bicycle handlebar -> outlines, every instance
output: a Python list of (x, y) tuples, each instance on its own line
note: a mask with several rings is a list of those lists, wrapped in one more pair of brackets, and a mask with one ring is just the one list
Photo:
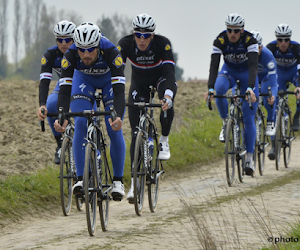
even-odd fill
[(206, 106), (207, 108), (208, 106), (209, 110), (212, 110), (211, 101), (210, 102), (211, 97), (213, 94), (213, 92), (208, 92), (208, 96)]
[(254, 108), (252, 105), (251, 99), (250, 97), (250, 93), (246, 93), (245, 95), (234, 95), (236, 94), (228, 95), (214, 95), (214, 98), (226, 98), (230, 99), (241, 98), (245, 98), (248, 94), (248, 103), (251, 110), (255, 109)]
[[(45, 122), (44, 121), (40, 121), (40, 124), (42, 132), (45, 132)], [(42, 107), (41, 112), (44, 116), (45, 111), (44, 107), (43, 109)]]
[(135, 107), (141, 108), (146, 107), (162, 107), (162, 105), (160, 104), (154, 104), (143, 102), (135, 102), (133, 103), (126, 103), (126, 106)]

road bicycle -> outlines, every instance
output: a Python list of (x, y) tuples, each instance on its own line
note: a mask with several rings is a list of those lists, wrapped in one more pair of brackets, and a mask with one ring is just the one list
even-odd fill
[[(68, 124), (64, 133), (63, 134), (63, 139), (61, 148), (60, 159), (60, 176), (59, 174), (60, 182), (60, 195), (62, 211), (65, 216), (70, 215), (72, 202), (72, 190), (73, 184), (77, 182), (77, 179), (75, 163), (73, 155), (73, 148), (72, 148), (74, 129), (74, 123), (68, 118)], [(81, 198), (75, 197), (75, 201), (78, 211), (82, 211), (83, 205), (83, 201)], [(58, 113), (48, 113), (47, 116), (50, 117), (58, 117)], [(41, 121), (41, 127), (42, 131), (45, 131), (44, 121)], [(42, 113), (44, 114), (45, 110), (43, 108)]]
[[(275, 162), (276, 170), (279, 170), (279, 166), (281, 153), (281, 149), (283, 150), (284, 162), (285, 167), (287, 168), (289, 163), (292, 145), (292, 141), (295, 139), (295, 135), (292, 129), (292, 112), (289, 106), (288, 99), (288, 94), (295, 95), (295, 93), (291, 91), (285, 91), (279, 90), (278, 95), (279, 100), (278, 102), (276, 116), (276, 120), (275, 151)], [(287, 83), (287, 90), (288, 88), (290, 83)]]
[(101, 93), (96, 92), (95, 94), (97, 106), (97, 110), (85, 110), (82, 112), (77, 112), (63, 113), (62, 109), (59, 110), (59, 120), (61, 125), (64, 118), (78, 116), (86, 117), (88, 125), (85, 147), (85, 160), (83, 180), (83, 190), (84, 196), (82, 197), (84, 200), (86, 212), (87, 225), (90, 236), (94, 236), (96, 230), (97, 206), (99, 206), (100, 219), (102, 231), (106, 231), (107, 230), (109, 214), (109, 202), (113, 199), (110, 193), (112, 189), (113, 177), (112, 179), (111, 167), (109, 167), (106, 138), (104, 128), (101, 121), (100, 116), (110, 115), (113, 121), (116, 119), (116, 114), (114, 109), (111, 105), (110, 111), (100, 111), (100, 102), (102, 98)]
[(158, 156), (160, 149), (156, 123), (154, 117), (154, 108), (161, 108), (161, 104), (154, 104), (155, 87), (150, 86), (150, 103), (142, 102), (127, 103), (126, 106), (136, 107), (140, 109), (139, 118), (139, 123), (134, 134), (136, 135), (133, 165), (134, 202), (136, 215), (140, 216), (142, 213), (144, 201), (145, 188), (146, 184), (148, 188), (148, 199), (150, 211), (155, 212), (157, 206), (159, 190), (160, 179), (163, 175), (164, 171), (162, 162), (159, 160)]

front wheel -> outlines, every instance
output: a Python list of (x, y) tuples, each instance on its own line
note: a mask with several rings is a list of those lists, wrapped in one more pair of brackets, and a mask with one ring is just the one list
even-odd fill
[(86, 144), (85, 154), (85, 158), (84, 175), (83, 180), (84, 178), (84, 184), (83, 182), (84, 190), (85, 203), (86, 213), (87, 225), (90, 236), (94, 236), (96, 229), (96, 219), (97, 197), (97, 178), (96, 173), (97, 175), (96, 167), (97, 169), (96, 158), (96, 153), (91, 143)]
[(265, 160), (265, 149), (268, 144), (267, 141), (268, 139), (265, 133), (265, 122), (264, 117), (261, 112), (259, 114), (256, 126), (257, 126), (257, 132), (256, 139), (257, 137), (256, 143), (257, 155), (259, 172), (261, 176), (263, 175)]
[(226, 170), (226, 174), (228, 186), (232, 186), (234, 179), (235, 169), (236, 159), (234, 141), (235, 140), (234, 133), (234, 125), (232, 121), (232, 119), (228, 119), (227, 124), (225, 138), (225, 156)]
[(277, 118), (276, 124), (277, 122), (276, 127), (275, 144), (275, 158), (276, 170), (279, 170), (280, 158), (282, 144), (283, 140), (282, 129), (282, 120), (283, 116), (282, 114), (282, 110), (279, 108), (278, 110), (276, 120)]
[(287, 168), (290, 161), (291, 150), (292, 146), (292, 142), (295, 138), (294, 132), (292, 130), (292, 120), (291, 113), (287, 113), (285, 117), (285, 134), (283, 144), (284, 162), (285, 167)]
[(149, 160), (144, 158), (149, 156), (148, 155), (147, 153), (145, 156), (145, 150), (147, 151), (148, 144), (144, 137), (142, 136), (144, 136), (142, 131), (139, 131), (136, 138), (134, 157), (133, 175), (134, 193), (134, 197), (135, 211), (138, 216), (142, 214), (144, 199), (145, 188), (146, 176), (147, 160)]

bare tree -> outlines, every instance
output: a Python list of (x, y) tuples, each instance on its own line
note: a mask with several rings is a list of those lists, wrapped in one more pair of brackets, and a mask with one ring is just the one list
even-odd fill
[(32, 42), (33, 27), (32, 22), (33, 24), (33, 18), (32, 18), (35, 13), (33, 13), (33, 5), (32, 1), (28, 0), (26, 0), (24, 1), (25, 5), (25, 13), (23, 25), (23, 34), (24, 40), (25, 54), (28, 53), (29, 49), (31, 48)]
[(72, 22), (77, 25), (80, 25), (78, 24), (82, 23), (82, 17), (77, 13), (73, 11), (65, 12), (64, 10), (60, 10), (58, 13), (58, 17), (57, 22), (64, 20), (67, 20)]
[(33, 36), (33, 40), (37, 41), (39, 37), (38, 31), (40, 18), (41, 16), (41, 6), (43, 5), (43, 1), (39, 0), (32, 0), (32, 10), (34, 14), (33, 19), (34, 17), (34, 21), (33, 21), (35, 25), (31, 27), (34, 27)]
[(15, 63), (17, 69), (18, 67), (19, 47), (20, 41), (20, 32), (21, 18), (21, 14), (20, 10), (21, 6), (20, 0), (15, 0), (14, 9), (15, 13), (14, 28), (14, 32), (13, 36), (14, 40), (14, 43)]
[(5, 55), (6, 54), (7, 38), (7, 8), (8, 0), (0, 0), (0, 55), (1, 57)]

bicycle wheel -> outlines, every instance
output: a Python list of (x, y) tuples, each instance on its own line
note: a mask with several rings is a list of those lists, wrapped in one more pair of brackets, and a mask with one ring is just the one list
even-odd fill
[(139, 217), (142, 213), (144, 198), (145, 189), (146, 175), (147, 159), (145, 159), (145, 150), (147, 153), (147, 149), (144, 148), (149, 146), (148, 145), (147, 141), (143, 138), (143, 132), (139, 131), (137, 135), (136, 140), (134, 156), (134, 167), (133, 165), (134, 171), (133, 177), (134, 189), (134, 196), (135, 212)]
[(98, 201), (99, 209), (100, 219), (102, 230), (103, 232), (107, 230), (109, 214), (109, 205), (110, 197), (108, 192), (112, 191), (111, 190), (112, 185), (110, 175), (110, 171), (107, 158), (106, 151), (104, 148), (102, 151), (101, 149), (101, 157), (99, 171), (100, 183), (101, 191), (101, 195), (99, 195)]
[(285, 167), (287, 168), (290, 161), (291, 150), (292, 146), (292, 142), (294, 139), (295, 138), (294, 133), (291, 128), (292, 128), (292, 119), (290, 111), (289, 113), (286, 113), (285, 122), (285, 134), (283, 144), (284, 162)]
[(61, 204), (62, 210), (64, 215), (67, 216), (70, 214), (72, 201), (72, 196), (73, 178), (75, 177), (74, 172), (71, 165), (71, 160), (70, 158), (72, 154), (71, 149), (72, 151), (72, 143), (71, 143), (69, 138), (68, 137), (64, 137), (61, 149), (60, 171), (60, 192)]
[(225, 156), (226, 170), (226, 174), (228, 186), (230, 186), (231, 187), (234, 180), (235, 168), (236, 160), (236, 156), (235, 154), (236, 152), (234, 144), (234, 125), (232, 121), (232, 119), (228, 119), (227, 124), (225, 139)]
[(97, 175), (96, 166), (97, 168), (96, 159), (96, 154), (91, 143), (86, 144), (85, 154), (85, 158), (84, 175), (83, 180), (84, 178), (84, 194), (85, 200), (86, 216), (88, 229), (90, 236), (94, 236), (96, 229), (96, 220), (97, 198), (97, 180), (96, 173)]
[(279, 108), (277, 114), (276, 128), (275, 143), (275, 160), (276, 170), (279, 170), (280, 157), (282, 144), (283, 139), (282, 130), (282, 112), (281, 108)]
[(262, 112), (259, 108), (258, 111), (258, 115), (259, 119), (257, 125), (257, 136), (256, 134), (257, 141), (256, 145), (257, 151), (257, 155), (259, 172), (261, 176), (263, 175), (265, 160), (265, 150), (267, 143), (267, 137), (265, 134), (265, 120)]
[(246, 150), (244, 134), (244, 128), (243, 117), (241, 111), (238, 109), (236, 109), (237, 119), (236, 117), (237, 122), (238, 134), (237, 132), (238, 137), (237, 141), (238, 143), (237, 147), (236, 158), (238, 173), (238, 177), (240, 182), (243, 183), (243, 181), (245, 173), (245, 163), (246, 159), (245, 158), (246, 154)]
[(154, 145), (152, 159), (149, 163), (148, 169), (147, 182), (146, 181), (148, 188), (148, 197), (149, 207), (151, 212), (155, 212), (157, 205), (159, 190), (160, 177), (163, 172), (162, 173), (162, 168), (161, 161), (158, 159), (159, 149), (158, 139), (156, 134), (156, 130), (153, 126), (152, 131), (153, 132), (149, 132), (154, 141)]

